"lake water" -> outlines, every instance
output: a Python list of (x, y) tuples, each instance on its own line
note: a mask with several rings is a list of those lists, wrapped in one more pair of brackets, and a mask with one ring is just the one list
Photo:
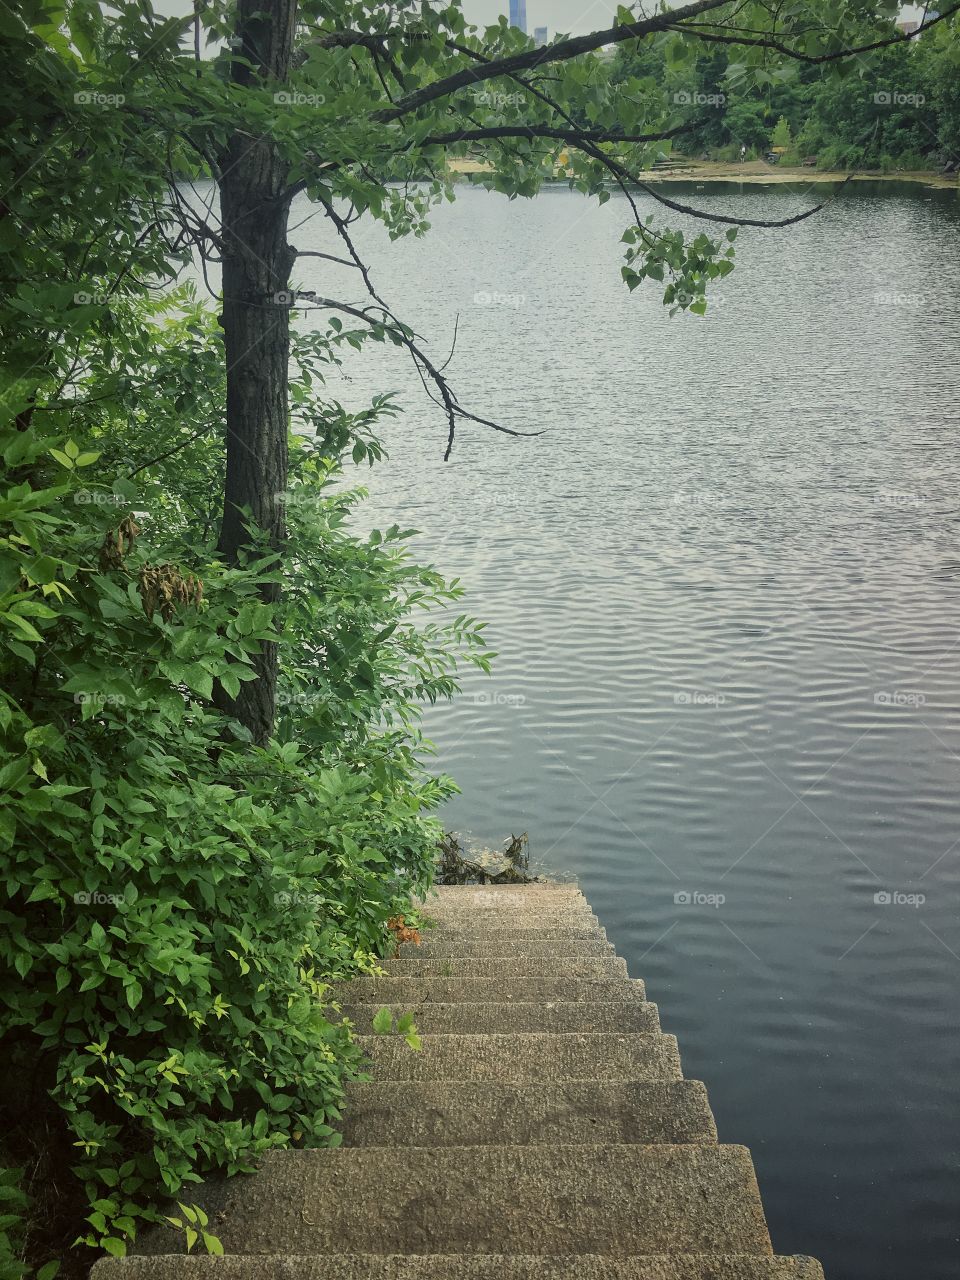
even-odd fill
[[(391, 462), (369, 474), (375, 520), (419, 527), (418, 555), (462, 579), (499, 655), (492, 678), (468, 677), (464, 697), (427, 713), (426, 728), (464, 793), (444, 813), (447, 824), (489, 844), (526, 829), (535, 861), (559, 876), (576, 876), (620, 951), (660, 1005), (664, 1029), (679, 1036), (686, 1075), (707, 1081), (722, 1140), (750, 1145), (778, 1252), (820, 1256), (831, 1280), (947, 1280), (960, 1272), (960, 918), (960, 360), (960, 206), (955, 192), (879, 184), (853, 186), (819, 217), (786, 231), (742, 231), (736, 272), (721, 283), (707, 318), (666, 316), (654, 285), (629, 296), (619, 280), (623, 198), (600, 208), (562, 188), (516, 203), (472, 189), (435, 215), (429, 237), (390, 245), (376, 227), (357, 234), (382, 295), (445, 356), (457, 314), (461, 332), (449, 375), (467, 408), (543, 436), (518, 442), (465, 424), (450, 463), (442, 463), (445, 424), (400, 354), (371, 348), (330, 391), (353, 408), (381, 390), (401, 390), (408, 413), (385, 431)], [(812, 203), (803, 188), (668, 188), (705, 206), (770, 219)], [(355, 273), (306, 259), (300, 284), (355, 302), (363, 297)], [(291, 238), (305, 249), (332, 245), (316, 219)]]

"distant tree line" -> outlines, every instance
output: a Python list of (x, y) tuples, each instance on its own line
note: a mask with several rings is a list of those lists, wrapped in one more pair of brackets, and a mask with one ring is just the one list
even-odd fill
[(639, 81), (648, 93), (665, 95), (677, 112), (691, 120), (693, 126), (674, 140), (674, 149), (686, 155), (706, 155), (715, 160), (734, 160), (744, 146), (751, 159), (782, 146), (784, 163), (798, 163), (816, 156), (818, 168), (899, 170), (941, 168), (955, 171), (960, 165), (960, 29), (955, 18), (942, 22), (919, 39), (878, 50), (869, 59), (855, 58), (826, 74), (820, 65), (792, 61), (769, 72), (742, 81), (742, 49), (715, 42), (676, 50), (687, 56), (674, 57), (671, 45), (619, 46), (612, 64), (614, 81)]

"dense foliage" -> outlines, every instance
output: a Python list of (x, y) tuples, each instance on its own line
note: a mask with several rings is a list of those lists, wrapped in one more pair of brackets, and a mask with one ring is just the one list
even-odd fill
[[(746, 77), (741, 48), (720, 44), (666, 48), (621, 46), (610, 71), (615, 82), (632, 79), (645, 83), (688, 114), (695, 124), (674, 143), (679, 152), (729, 161), (738, 157), (742, 146), (752, 160), (782, 146), (786, 164), (816, 157), (818, 167), (828, 169), (916, 170), (947, 167), (955, 170), (960, 162), (960, 30), (954, 21), (945, 21), (914, 41), (895, 45), (829, 68), (789, 61)], [(876, 28), (865, 22), (849, 38), (851, 43), (869, 43)]]
[[(620, 9), (614, 36), (625, 52), (612, 61), (600, 52), (611, 35), (539, 51), (504, 22), (477, 32), (456, 5), (319, 0), (209, 0), (190, 18), (162, 18), (147, 0), (119, 0), (106, 18), (97, 0), (26, 0), (0, 9), (6, 80), (0, 94), (0, 459), (0, 885), (0, 1202), (0, 1280), (35, 1269), (46, 1280), (74, 1240), (120, 1254), (166, 1196), (189, 1206), (191, 1184), (212, 1170), (241, 1171), (272, 1145), (332, 1143), (344, 1081), (361, 1068), (348, 1029), (329, 1003), (333, 979), (370, 968), (431, 874), (440, 830), (431, 814), (453, 784), (426, 771), (417, 708), (455, 691), (458, 663), (487, 664), (480, 627), (456, 610), (461, 590), (407, 558), (404, 529), (357, 536), (349, 468), (383, 459), (379, 431), (396, 406), (386, 396), (351, 414), (327, 394), (324, 377), (346, 349), (391, 342), (408, 352), (449, 425), (497, 426), (465, 411), (415, 336), (381, 298), (350, 237), (357, 218), (376, 217), (395, 235), (425, 233), (431, 207), (456, 191), (446, 160), (476, 153), (489, 162), (475, 180), (511, 196), (531, 196), (562, 167), (576, 190), (604, 202), (617, 185), (632, 215), (624, 236), (626, 285), (658, 281), (668, 307), (703, 312), (710, 283), (732, 270), (736, 220), (713, 215), (705, 232), (673, 229), (637, 207), (638, 175), (666, 154), (680, 125), (702, 146), (785, 137), (805, 147), (851, 142), (860, 124), (848, 95), (865, 82), (832, 61), (821, 79), (756, 39), (757, 31), (840, 60), (859, 38), (889, 35), (890, 0), (808, 0), (803, 6), (699, 0), (696, 26), (678, 27), (679, 7), (642, 21)], [(330, 222), (363, 301), (324, 298), (321, 265), (286, 246), (288, 206), (299, 196)], [(913, 47), (884, 54), (926, 69), (939, 147), (957, 145), (953, 28), (946, 22)], [(241, 419), (250, 434), (248, 477), (271, 526), (229, 495)], [(272, 194), (236, 225), (245, 183), (234, 180), (232, 215), (223, 193), (253, 151), (252, 177), (269, 173)], [(229, 704), (271, 678), (263, 736)], [(268, 270), (243, 238), (266, 208), (272, 219)], [(258, 288), (218, 297), (218, 272), (241, 261)], [(229, 336), (256, 320), (264, 341), (227, 360)], [(270, 414), (258, 415), (269, 334), (275, 332)], [(714, 115), (700, 110), (697, 94), (731, 92), (742, 94)], [(737, 55), (701, 36), (742, 26)], [(213, 176), (222, 199), (203, 202), (189, 184)], [(281, 9), (298, 47), (278, 51)], [(283, 480), (256, 492), (269, 458)], [(315, 313), (285, 341), (293, 309)], [(244, 528), (223, 553), (226, 517)]]
[[(90, 1204), (86, 1240), (118, 1253), (159, 1189), (177, 1196), (207, 1168), (241, 1169), (267, 1146), (330, 1141), (343, 1081), (359, 1064), (346, 1027), (326, 1006), (330, 979), (373, 965), (388, 937), (386, 926), (429, 881), (439, 829), (426, 815), (450, 787), (425, 775), (416, 760), (415, 704), (451, 692), (457, 651), (484, 660), (478, 631), (464, 618), (439, 628), (414, 625), (417, 610), (456, 599), (459, 591), (406, 559), (400, 529), (357, 539), (346, 530), (356, 495), (333, 487), (338, 459), (301, 440), (295, 447), (288, 495), (294, 551), (284, 570), (290, 589), (273, 610), (257, 596), (263, 577), (277, 571), (269, 554), (237, 570), (219, 564), (203, 532), (212, 526), (218, 444), (208, 436), (128, 479), (123, 457), (135, 419), (101, 403), (71, 417), (69, 435), (47, 414), (48, 433), (8, 426), (0, 441), (11, 480), (0, 509), (2, 520), (2, 807), (0, 825), (6, 907), (0, 911), (5, 1129), (12, 1157), (33, 1162), (38, 1112), (51, 1156), (72, 1158)], [(250, 651), (269, 635), (282, 643), (282, 712), (274, 742), (256, 750), (210, 704), (213, 683), (247, 679)], [(216, 332), (194, 307), (166, 320), (121, 313), (117, 330), (149, 339), (171, 395), (174, 352), (185, 370), (201, 365)], [(163, 443), (163, 419), (150, 435)]]

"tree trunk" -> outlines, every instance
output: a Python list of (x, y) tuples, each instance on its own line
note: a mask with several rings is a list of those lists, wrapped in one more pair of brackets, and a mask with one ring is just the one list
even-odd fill
[[(229, 563), (238, 563), (255, 542), (246, 525), (262, 531), (271, 547), (282, 554), (285, 540), (284, 495), (287, 483), (289, 296), (285, 292), (294, 257), (287, 243), (289, 203), (286, 168), (269, 133), (259, 137), (237, 131), (220, 157), (220, 187), (223, 246), (223, 324), (227, 375), (226, 476), (219, 550)], [(233, 82), (245, 86), (285, 84), (292, 50), (298, 0), (238, 0), (235, 51), (245, 62), (234, 61)], [(248, 728), (259, 745), (269, 739), (274, 725), (278, 660), (277, 645), (265, 644), (254, 661), (257, 679), (243, 683), (236, 699), (219, 686), (214, 692), (217, 705)], [(262, 593), (267, 602), (279, 599), (279, 586), (271, 586)]]

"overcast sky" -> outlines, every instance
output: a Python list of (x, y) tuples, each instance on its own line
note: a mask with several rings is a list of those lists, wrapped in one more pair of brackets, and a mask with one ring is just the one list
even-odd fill
[[(526, 0), (528, 34), (537, 26), (546, 25), (552, 35), (557, 32), (581, 34), (610, 26), (618, 4), (607, 0)], [(469, 21), (482, 25), (495, 22), (500, 14), (509, 13), (509, 0), (463, 0), (464, 11)], [(908, 4), (902, 7), (902, 17), (919, 19), (921, 10), (917, 5)], [(656, 12), (657, 5), (652, 2), (645, 6), (648, 13)], [(673, 8), (683, 0), (674, 0)]]
[[(617, 0), (526, 0), (527, 12), (527, 31), (531, 34), (536, 26), (547, 26), (551, 37), (558, 33), (581, 34), (611, 26), (617, 7)], [(463, 7), (467, 20), (480, 26), (496, 22), (500, 14), (508, 15), (510, 0), (463, 0)], [(192, 10), (192, 0), (155, 0), (157, 11), (173, 15), (185, 15)], [(902, 16), (906, 18), (919, 18), (921, 11), (917, 5), (903, 5)], [(656, 12), (656, 5), (653, 0), (645, 6), (648, 13)]]
[[(528, 34), (537, 26), (547, 26), (552, 36), (557, 31), (573, 34), (581, 34), (610, 26), (617, 7), (616, 3), (609, 0), (526, 0)], [(509, 0), (464, 0), (463, 9), (468, 20), (479, 25), (486, 25), (497, 21), (499, 14), (509, 14)]]
[[(527, 0), (527, 29), (531, 35), (535, 26), (546, 25), (552, 34), (558, 31), (580, 34), (610, 26), (617, 7), (616, 0)], [(463, 7), (468, 21), (480, 25), (488, 25), (497, 21), (500, 14), (509, 15), (509, 0), (464, 0)], [(154, 0), (157, 11), (171, 15), (186, 15), (192, 11), (192, 0)], [(647, 8), (652, 12), (654, 7), (651, 3)]]

